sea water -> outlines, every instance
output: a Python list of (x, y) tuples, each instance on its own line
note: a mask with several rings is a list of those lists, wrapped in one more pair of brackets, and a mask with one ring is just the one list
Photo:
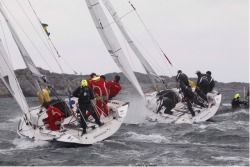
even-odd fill
[[(176, 165), (185, 166), (187, 165), (192, 166), (203, 166), (207, 165), (212, 166), (244, 166), (249, 165), (249, 110), (244, 110), (233, 112), (228, 108), (224, 108), (220, 109), (219, 114), (215, 115), (210, 121), (196, 124), (160, 124), (147, 122), (145, 119), (147, 114), (144, 101), (137, 96), (127, 94), (126, 96), (122, 95), (118, 97), (130, 102), (129, 111), (125, 121), (120, 128), (114, 135), (107, 139), (90, 146), (66, 145), (59, 143), (52, 143), (44, 141), (35, 141), (24, 138), (19, 138), (16, 132), (17, 126), (22, 113), (15, 101), (11, 98), (0, 98), (0, 165), (11, 166), (17, 165), (40, 166), (77, 166), (129, 166), (127, 165), (136, 166), (172, 166)], [(36, 98), (28, 98), (29, 105), (36, 105)]]

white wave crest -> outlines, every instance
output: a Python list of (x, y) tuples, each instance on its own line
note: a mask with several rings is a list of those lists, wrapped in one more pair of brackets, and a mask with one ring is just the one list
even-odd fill
[(14, 145), (16, 145), (16, 148), (19, 149), (29, 149), (33, 148), (40, 147), (48, 146), (49, 144), (49, 142), (45, 141), (35, 140), (33, 141), (28, 139), (22, 138), (17, 138), (19, 139), (14, 139), (13, 142)]
[(171, 140), (167, 139), (164, 137), (158, 134), (152, 134), (148, 135), (140, 134), (133, 132), (128, 132), (125, 134), (129, 136), (128, 139), (130, 140), (137, 141), (146, 142), (161, 143), (169, 143), (170, 141)]

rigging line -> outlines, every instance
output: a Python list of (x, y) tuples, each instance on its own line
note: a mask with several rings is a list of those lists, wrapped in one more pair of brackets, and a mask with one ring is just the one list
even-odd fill
[[(52, 56), (58, 65), (59, 69), (60, 67), (61, 72), (63, 75), (63, 79), (66, 84), (66, 80), (65, 73), (59, 61), (59, 59), (58, 61), (52, 49), (50, 43), (49, 45), (49, 41), (48, 44), (52, 54)], [(45, 32), (46, 31), (42, 30), (43, 33), (46, 38), (48, 38), (48, 42), (49, 40), (50, 42), (54, 48), (54, 49), (56, 52), (59, 58), (61, 57), (59, 54), (58, 50), (57, 50), (52, 41), (49, 37)], [(31, 3), (29, 2), (31, 1), (28, 1), (30, 6), (32, 9), (32, 10), (34, 13), (39, 23), (41, 28), (42, 28), (42, 23), (35, 11)], [(73, 71), (75, 72), (74, 69)]]
[[(134, 11), (135, 10), (132, 10), (130, 11), (118, 19), (121, 19)], [(112, 22), (111, 21), (108, 25), (107, 24), (104, 28), (108, 26), (110, 26), (110, 25), (115, 23), (115, 21)]]
[[(77, 73), (69, 64), (70, 63), (66, 63), (68, 62), (64, 60), (64, 59), (59, 53), (51, 39), (51, 38), (48, 37), (48, 39), (51, 43), (58, 56), (58, 58), (61, 58), (70, 68), (74, 73), (74, 74), (78, 74)], [(61, 66), (60, 67), (62, 72), (65, 74)]]
[[(153, 42), (157, 47), (158, 45), (159, 51), (157, 48), (157, 50), (159, 54), (160, 55), (164, 55), (159, 57), (163, 58), (162, 59), (164, 64), (165, 63), (166, 63), (166, 58), (170, 65), (171, 64), (172, 66), (173, 67), (174, 67), (169, 60), (166, 55), (160, 47), (156, 40), (155, 40), (153, 36), (148, 29), (140, 17), (136, 10), (134, 6), (129, 2), (132, 7), (135, 11), (139, 18), (143, 24), (145, 28), (150, 36)], [(170, 69), (167, 64), (166, 65), (167, 67), (169, 72), (170, 72), (171, 75), (173, 75), (171, 70)], [(166, 73), (165, 74), (166, 76)]]
[[(64, 62), (68, 65), (75, 74), (77, 74), (77, 72), (66, 62), (68, 61), (65, 61), (61, 55), (59, 53), (51, 39), (49, 37), (44, 31), (43, 29), (43, 31), (44, 33), (52, 45), (57, 54), (59, 58), (62, 58)], [(42, 23), (38, 16), (29, 0), (28, 1), (30, 6), (40, 24), (41, 26), (42, 24)], [(52, 52), (53, 53), (51, 46), (49, 45)]]
[[(139, 42), (139, 40), (135, 38), (135, 36), (130, 32), (130, 34), (132, 34), (136, 40), (137, 40), (139, 44), (144, 48), (145, 51), (146, 51), (148, 55), (150, 55), (149, 52), (143, 47), (143, 45)], [(159, 66), (159, 64), (157, 64), (158, 66), (161, 68), (161, 70), (157, 69), (158, 71), (161, 71), (164, 74), (164, 72), (163, 72), (164, 70)], [(161, 55), (161, 52), (159, 52), (159, 50), (158, 51), (160, 56)], [(105, 27), (109, 26), (110, 24), (109, 24), (106, 26)], [(121, 19), (122, 17), (118, 19)], [(151, 56), (149, 56), (151, 58)], [(162, 61), (165, 62), (165, 61)], [(163, 57), (161, 56), (161, 57)], [(155, 66), (153, 65), (155, 67)], [(129, 12), (130, 13), (130, 12)], [(123, 17), (124, 17), (124, 16)], [(113, 23), (113, 22), (112, 22)], [(133, 41), (132, 42), (133, 42)]]
[[(40, 53), (40, 56), (44, 59), (41, 54), (34, 44), (24, 31), (20, 25), (12, 14), (3, 1), (2, 2), (2, 3), (14, 19), (21, 29), (28, 39), (30, 40), (31, 44), (33, 44), (34, 48), (36, 48), (37, 52)], [(33, 78), (35, 81), (37, 90), (39, 91), (41, 89), (37, 79)], [(48, 67), (50, 67), (47, 62), (46, 60), (43, 60), (47, 63)], [(27, 67), (28, 67), (28, 64), (29, 63), (25, 62)], [(18, 48), (21, 54), (23, 54), (20, 50), (20, 48)], [(33, 66), (36, 68), (36, 66), (35, 67), (33, 63), (32, 61), (32, 66)], [(12, 29), (15, 33), (17, 35), (13, 28)], [(13, 37), (14, 39), (13, 33), (11, 33)], [(31, 69), (29, 69), (31, 73), (32, 73)], [(9, 20), (6, 20), (7, 23)], [(30, 58), (29, 54), (28, 57)], [(16, 44), (17, 44), (17, 43), (15, 40)], [(38, 69), (36, 69), (36, 70), (38, 71)]]
[(39, 54), (43, 60), (44, 60), (47, 65), (51, 70), (52, 71), (53, 71), (46, 60), (44, 58), (41, 53), (38, 49), (34, 44), (32, 41), (25, 32), (21, 26), (10, 11), (5, 4), (6, 3), (3, 3), (3, 0), (2, 2), (6, 8), (11, 15), (14, 19), (19, 27), (20, 27), (22, 31), (29, 40), (33, 46)]
[[(43, 43), (51, 54), (53, 58), (54, 58), (58, 65), (62, 73), (64, 73), (64, 72), (61, 66), (58, 62), (58, 61), (55, 56), (53, 51), (48, 41), (48, 47), (37, 30), (33, 24), (30, 20), (26, 13), (21, 6), (19, 2), (18, 3), (19, 5), (25, 14), (26, 16), (29, 20), (35, 30), (42, 41)], [(33, 8), (33, 7), (30, 2), (31, 1), (28, 1), (30, 6), (31, 6), (32, 10), (34, 13), (36, 17), (40, 24), (41, 29), (42, 28), (41, 26), (42, 24), (35, 11)], [(45, 36), (47, 36), (44, 31), (45, 30), (41, 30), (44, 32)], [(55, 49), (57, 53), (59, 52)], [(53, 43), (52, 44), (54, 47)]]
[[(40, 26), (39, 26), (42, 30), (42, 31), (45, 36), (46, 39), (47, 37), (47, 35), (44, 30), (42, 26), (41, 27), (42, 23), (38, 17), (34, 9), (29, 0), (28, 1), (30, 6), (37, 19), (38, 23)], [(46, 40), (48, 43), (49, 49), (45, 43), (44, 41), (44, 43), (47, 48), (49, 51), (50, 53), (51, 51), (51, 55), (55, 57), (53, 50), (51, 46), (47, 40)], [(38, 32), (39, 36), (40, 36), (40, 35)]]
[[(155, 62), (153, 58), (152, 60), (152, 56), (147, 56), (147, 58), (150, 58), (152, 62), (154, 62), (158, 65), (156, 66), (153, 64), (152, 65), (154, 68), (163, 73), (165, 73), (162, 71), (164, 71), (159, 64), (158, 62), (157, 64), (156, 60)], [(134, 34), (130, 32), (132, 31), (129, 31), (130, 33), (139, 44), (147, 54), (147, 55), (151, 55), (149, 52), (142, 44), (135, 36), (136, 35), (132, 35)], [(128, 27), (127, 29), (129, 30)], [(160, 67), (160, 71), (159, 69)], [(146, 60), (146, 57), (145, 58)]]
[[(161, 48), (158, 43), (153, 36), (151, 32), (150, 34), (150, 32), (146, 25), (141, 18), (136, 9), (130, 1), (129, 2), (129, 3), (132, 7), (140, 20), (149, 34), (152, 39), (156, 45), (161, 51), (164, 55), (166, 58), (165, 54), (166, 55)], [(173, 66), (169, 59), (167, 57), (167, 59), (171, 66)]]
[(10, 55), (9, 48), (7, 42), (7, 40), (5, 39), (7, 39), (5, 35), (4, 31), (1, 20), (0, 19), (1, 28), (3, 32), (5, 42), (7, 49), (10, 60), (11, 64), (12, 62), (12, 60)]
[[(58, 63), (53, 51), (50, 45), (49, 44), (48, 42), (49, 48), (48, 47), (45, 43), (40, 35), (36, 29), (33, 24), (30, 20), (29, 18), (21, 6), (19, 2), (18, 3), (19, 5), (25, 14), (26, 16), (29, 20), (33, 27), (36, 31), (42, 41), (47, 48), (48, 50), (51, 54), (53, 58), (54, 58), (58, 65), (61, 70), (61, 67), (59, 63)], [(32, 9), (32, 10), (34, 13), (39, 22), (41, 28), (43, 27), (41, 26), (42, 24), (36, 13), (33, 8), (30, 2), (31, 1), (28, 1)], [(47, 36), (44, 31), (45, 30), (42, 30), (45, 35), (46, 36)], [(63, 73), (63, 70), (60, 71)]]
[(129, 51), (126, 40), (124, 39), (126, 38), (123, 38), (126, 49), (129, 56), (128, 56), (130, 60), (130, 62), (133, 68), (135, 69), (135, 67), (132, 60), (132, 57)]
[(18, 3), (23, 12), (28, 19), (31, 24), (32, 25), (34, 29), (37, 33), (43, 43), (49, 51), (49, 53), (50, 51), (52, 55), (53, 53), (52, 49), (51, 48), (50, 50), (42, 38), (38, 31), (35, 27), (33, 23), (31, 21), (27, 14), (24, 10), (20, 4), (18, 0), (17, 1)]
[(79, 74), (70, 66), (70, 64), (62, 57), (59, 58), (63, 58), (62, 59), (71, 69), (74, 73), (75, 75)]

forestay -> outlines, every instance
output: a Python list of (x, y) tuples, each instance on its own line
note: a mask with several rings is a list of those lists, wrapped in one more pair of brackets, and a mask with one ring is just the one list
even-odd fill
[(157, 90), (156, 80), (158, 82), (160, 82), (160, 78), (153, 69), (147, 61), (141, 52), (136, 45), (127, 32), (122, 22), (114, 8), (110, 2), (110, 0), (103, 0), (103, 2), (106, 7), (115, 21), (118, 27), (131, 48), (137, 57), (140, 61), (151, 81), (156, 90)]
[[(33, 77), (37, 77), (35, 79), (36, 81), (41, 78), (42, 78), (43, 75), (39, 72), (30, 56), (22, 43), (15, 30), (13, 27), (13, 26), (4, 10), (2, 5), (0, 2), (0, 11), (5, 19), (8, 26), (15, 42), (17, 45), (19, 50), (26, 65), (31, 72), (33, 76)], [(37, 90), (41, 90), (40, 89), (37, 82), (36, 87), (37, 85)]]
[(144, 96), (143, 92), (140, 86), (138, 81), (135, 76), (129, 63), (117, 39), (113, 30), (109, 24), (108, 20), (98, 0), (86, 0), (87, 5), (93, 20), (98, 31), (109, 53), (120, 69), (141, 95), (142, 96)]
[(27, 112), (29, 107), (28, 106), (21, 89), (18, 81), (15, 75), (14, 70), (11, 63), (9, 58), (5, 50), (1, 40), (0, 41), (0, 77), (7, 88), (12, 95), (15, 99), (22, 110), (23, 112)]

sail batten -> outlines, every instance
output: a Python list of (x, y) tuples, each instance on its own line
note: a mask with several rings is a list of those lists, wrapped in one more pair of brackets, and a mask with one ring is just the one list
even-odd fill
[(127, 78), (137, 90), (142, 97), (144, 97), (144, 94), (134, 73), (119, 43), (112, 28), (109, 26), (105, 26), (109, 24), (108, 20), (98, 0), (85, 0), (88, 7), (90, 13), (97, 29), (109, 53), (117, 65)]

